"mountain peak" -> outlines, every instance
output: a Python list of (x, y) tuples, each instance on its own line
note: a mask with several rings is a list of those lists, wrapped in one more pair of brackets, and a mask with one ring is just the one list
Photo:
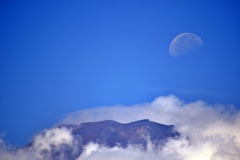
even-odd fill
[[(46, 153), (52, 157), (52, 159), (57, 159), (56, 156), (60, 154), (66, 153), (66, 159), (76, 159), (83, 151), (84, 146), (85, 146), (91, 142), (110, 148), (115, 147), (115, 146), (125, 148), (129, 145), (137, 145), (142, 147), (140, 148), (146, 149), (149, 142), (155, 147), (160, 147), (167, 142), (169, 138), (174, 138), (174, 139), (178, 138), (180, 134), (175, 130), (173, 125), (166, 125), (154, 122), (147, 119), (136, 121), (128, 123), (121, 123), (111, 120), (107, 120), (95, 122), (85, 122), (78, 125), (62, 125), (57, 128), (61, 129), (65, 129), (69, 131), (77, 148), (78, 149), (65, 146), (61, 147), (59, 151), (53, 148), (50, 152)], [(31, 142), (27, 147), (31, 148)]]

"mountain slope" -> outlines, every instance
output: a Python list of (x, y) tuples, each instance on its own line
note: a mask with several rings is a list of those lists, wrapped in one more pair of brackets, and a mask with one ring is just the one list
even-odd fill
[(180, 135), (174, 130), (174, 126), (170, 125), (170, 126), (157, 123), (147, 120), (143, 120), (130, 123), (124, 124), (109, 120), (106, 121), (85, 123), (77, 125), (66, 126), (72, 130), (72, 135), (77, 136), (81, 135), (83, 146), (91, 141), (96, 143), (103, 144), (109, 147), (114, 147), (112, 146), (118, 145), (122, 147), (126, 147), (128, 143), (133, 144), (140, 144), (145, 146), (148, 140), (152, 142), (163, 142), (170, 138), (175, 138)]
[[(73, 143), (70, 145), (66, 143), (58, 143), (58, 145), (53, 141), (49, 145), (48, 149), (43, 149), (38, 153), (46, 159), (52, 160), (69, 159), (76, 159), (83, 152), (84, 146), (91, 142), (110, 148), (117, 146), (120, 147), (125, 148), (129, 145), (136, 145), (140, 146), (144, 151), (150, 141), (154, 148), (155, 147), (161, 148), (162, 145), (170, 138), (177, 138), (181, 135), (175, 130), (173, 125), (167, 125), (161, 124), (147, 120), (142, 120), (134, 122), (123, 124), (115, 121), (109, 120), (104, 121), (83, 123), (79, 125), (62, 125), (55, 129), (68, 131)], [(34, 150), (36, 145), (34, 141), (31, 143), (24, 147), (29, 150)], [(42, 136), (51, 135), (58, 136), (56, 132), (50, 134), (48, 133), (43, 133)], [(63, 141), (67, 141), (63, 137)]]

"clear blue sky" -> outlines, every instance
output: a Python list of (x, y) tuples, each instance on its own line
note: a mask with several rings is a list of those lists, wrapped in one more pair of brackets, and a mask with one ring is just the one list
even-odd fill
[[(201, 99), (210, 103), (233, 104), (240, 108), (240, 6), (237, 0), (228, 1), (190, 0), (183, 1), (175, 0), (76, 0), (69, 1), (59, 0), (28, 0), (0, 0), (0, 7), (0, 132), (6, 132), (5, 139), (14, 144), (25, 144), (33, 134), (52, 125), (61, 115), (77, 110), (100, 106), (120, 104), (127, 105), (152, 101), (157, 96), (173, 94), (187, 101), (197, 100)], [(174, 37), (183, 32), (190, 32), (200, 36), (205, 46), (196, 53), (176, 58), (170, 57), (168, 51), (170, 43)]]

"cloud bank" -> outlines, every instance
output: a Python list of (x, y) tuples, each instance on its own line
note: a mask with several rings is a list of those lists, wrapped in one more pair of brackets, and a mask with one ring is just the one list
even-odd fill
[(74, 148), (74, 142), (73, 138), (71, 134), (71, 131), (66, 128), (55, 128), (51, 129), (45, 130), (40, 133), (34, 137), (33, 141), (29, 146), (25, 146), (24, 148), (15, 149), (11, 148), (5, 144), (4, 145), (4, 141), (2, 141), (2, 146), (0, 150), (0, 159), (3, 160), (13, 160), (11, 159), (24, 160), (28, 159), (35, 160), (50, 160), (52, 157), (51, 153), (56, 153), (57, 160), (58, 159), (67, 159), (67, 155), (63, 152), (57, 152), (59, 151), (65, 147), (68, 148)]
[[(120, 147), (109, 148), (105, 146), (101, 146), (97, 144), (91, 143), (85, 146), (82, 153), (76, 160), (91, 160), (96, 159), (101, 160), (120, 159), (133, 160), (148, 159), (155, 160), (159, 159), (172, 160), (239, 160), (240, 154), (240, 112), (230, 105), (229, 106), (220, 104), (211, 105), (199, 100), (191, 103), (186, 103), (173, 95), (168, 96), (162, 96), (157, 98), (153, 101), (154, 102), (130, 106), (114, 106), (102, 107), (80, 111), (68, 114), (59, 124), (78, 124), (85, 122), (107, 120), (114, 120), (122, 123), (126, 123), (143, 119), (148, 119), (159, 123), (175, 125), (177, 130), (181, 133), (181, 137), (178, 139), (170, 139), (162, 148), (156, 149), (153, 148), (150, 141), (146, 151), (143, 151), (140, 146), (134, 146), (130, 145), (124, 149)], [(0, 152), (0, 159), (15, 159), (14, 156), (19, 157), (16, 159), (27, 159), (26, 157), (30, 156), (36, 159), (51, 159), (45, 155), (45, 157), (41, 157), (43, 152), (48, 152), (53, 149), (55, 149), (58, 159), (65, 159), (65, 153), (58, 153), (58, 150), (65, 146), (72, 147), (71, 154), (74, 154), (74, 151), (78, 146), (70, 133), (70, 131), (65, 128), (54, 128), (45, 131), (34, 138), (32, 147), (28, 151), (21, 149), (12, 151), (3, 146)], [(52, 148), (49, 146), (55, 146)]]

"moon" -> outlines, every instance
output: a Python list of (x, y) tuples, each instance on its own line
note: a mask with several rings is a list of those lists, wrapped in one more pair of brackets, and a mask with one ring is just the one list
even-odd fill
[(198, 50), (203, 46), (203, 42), (200, 37), (192, 33), (182, 33), (178, 35), (177, 35), (171, 42), (169, 49), (170, 56), (175, 57), (181, 56), (184, 55), (191, 53), (192, 53)]

